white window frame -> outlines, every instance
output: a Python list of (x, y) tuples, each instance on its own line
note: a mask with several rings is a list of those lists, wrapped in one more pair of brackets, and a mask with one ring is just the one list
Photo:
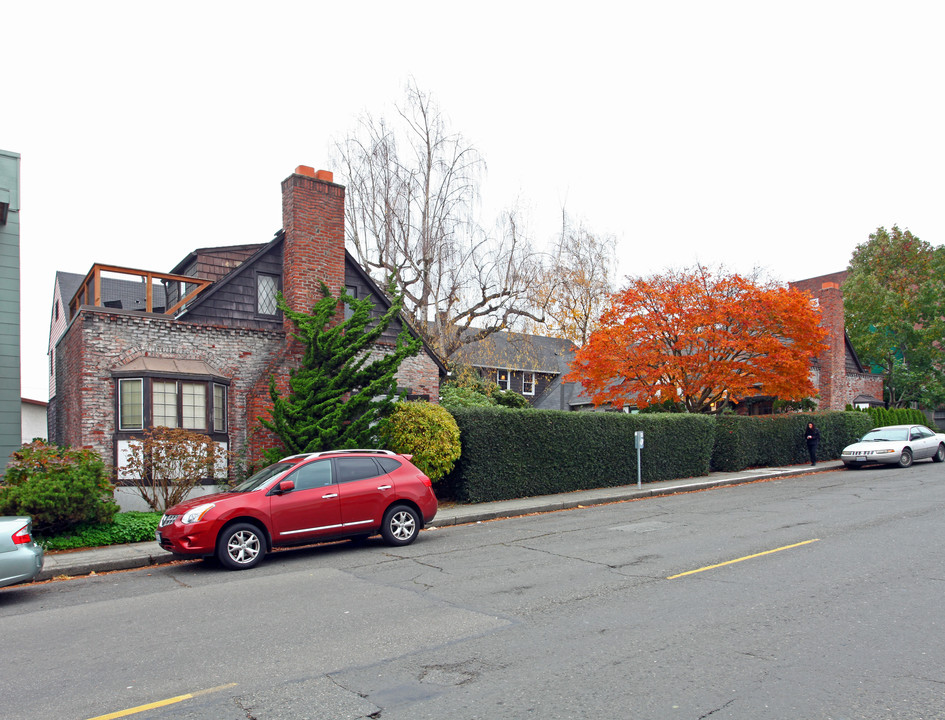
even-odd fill
[[(495, 381), (499, 388), (506, 391), (510, 389), (511, 374), (511, 370), (505, 369), (496, 369)], [(505, 375), (505, 380), (502, 379), (503, 372)]]
[[(277, 295), (279, 291), (279, 276), (274, 274), (258, 272), (256, 276), (256, 313), (258, 316), (270, 318), (278, 316), (279, 311), (277, 303)], [(271, 300), (274, 305), (273, 313), (264, 312), (261, 308), (264, 298), (263, 293), (272, 291)], [(263, 288), (263, 282), (272, 282), (272, 288)], [(265, 298), (267, 305), (270, 298)]]
[[(522, 394), (526, 396), (535, 396), (535, 373), (532, 371), (522, 371)], [(526, 385), (530, 385), (531, 389), (526, 391)]]

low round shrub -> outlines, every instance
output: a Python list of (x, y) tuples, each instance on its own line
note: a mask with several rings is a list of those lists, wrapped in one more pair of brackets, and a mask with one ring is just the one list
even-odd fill
[(382, 432), (382, 440), (386, 448), (398, 453), (412, 455), (412, 462), (435, 483), (443, 478), (451, 469), (460, 456), (461, 447), (459, 429), (453, 416), (443, 407), (423, 401), (397, 403)]
[(35, 440), (12, 454), (0, 488), (0, 515), (30, 515), (38, 535), (59, 534), (86, 522), (109, 523), (119, 509), (113, 498), (113, 491), (102, 459), (92, 450), (62, 447)]

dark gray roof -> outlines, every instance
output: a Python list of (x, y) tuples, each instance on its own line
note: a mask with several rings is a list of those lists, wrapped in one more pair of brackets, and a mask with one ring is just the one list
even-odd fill
[(876, 407), (885, 406), (884, 402), (870, 395), (861, 394), (854, 398), (852, 405), (863, 404), (868, 404), (871, 406)]
[(570, 340), (522, 333), (506, 332), (496, 332), (477, 342), (465, 345), (455, 353), (455, 359), (475, 367), (498, 368), (560, 374), (566, 372), (576, 350), (575, 346)]

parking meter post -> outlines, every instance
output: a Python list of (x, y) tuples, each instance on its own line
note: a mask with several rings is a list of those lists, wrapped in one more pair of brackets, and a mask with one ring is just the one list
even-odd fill
[(637, 480), (638, 488), (642, 487), (641, 470), (641, 451), (644, 445), (644, 435), (643, 431), (635, 431), (635, 445), (637, 452)]

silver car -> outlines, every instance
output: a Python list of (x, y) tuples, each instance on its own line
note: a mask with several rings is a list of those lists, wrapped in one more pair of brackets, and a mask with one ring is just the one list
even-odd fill
[(44, 555), (43, 548), (34, 541), (32, 534), (32, 520), (29, 516), (8, 517), (0, 517), (0, 587), (31, 581), (43, 569)]
[(866, 464), (890, 464), (905, 468), (911, 466), (914, 460), (931, 458), (935, 462), (942, 462), (945, 458), (945, 434), (937, 433), (922, 425), (896, 425), (875, 428), (862, 437), (860, 441), (844, 448), (840, 457), (847, 468), (856, 469)]

